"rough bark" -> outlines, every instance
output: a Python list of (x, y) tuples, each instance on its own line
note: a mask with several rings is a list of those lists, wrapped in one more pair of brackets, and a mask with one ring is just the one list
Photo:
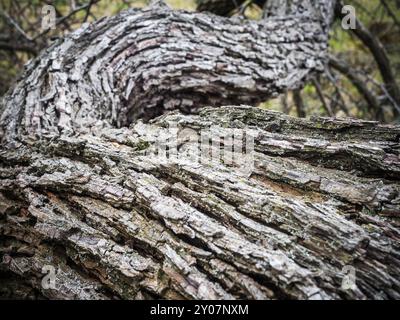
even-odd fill
[[(27, 298), (136, 299), (150, 298), (223, 299), (237, 298), (278, 299), (400, 298), (400, 258), (399, 235), (400, 171), (399, 148), (400, 128), (353, 120), (315, 119), (296, 119), (282, 114), (241, 106), (202, 109), (198, 115), (168, 114), (147, 123), (132, 121), (141, 115), (146, 119), (171, 107), (193, 112), (204, 104), (254, 102), (300, 83), (311, 71), (318, 70), (324, 58), (327, 37), (323, 19), (299, 15), (262, 22), (241, 22), (213, 16), (172, 11), (159, 7), (142, 11), (132, 10), (85, 27), (57, 43), (29, 65), (21, 80), (5, 99), (0, 125), (3, 131), (0, 155), (0, 267), (1, 295)], [(228, 137), (223, 145), (211, 144), (208, 154), (220, 149), (229, 154), (231, 136), (243, 128), (254, 141), (254, 168), (249, 171), (249, 157), (245, 163), (220, 160), (200, 162), (184, 155), (199, 152), (194, 136), (208, 129), (215, 137)], [(42, 269), (48, 265), (56, 267), (56, 289), (46, 289), (41, 285)], [(357, 287), (350, 290), (342, 289), (343, 267), (350, 265), (356, 269)], [(177, 156), (170, 148), (160, 149), (164, 144), (174, 143), (174, 131), (178, 131)], [(166, 151), (168, 158), (153, 153), (154, 149)]]
[(125, 126), (138, 118), (150, 119), (166, 110), (177, 109), (187, 113), (192, 113), (202, 106), (218, 106), (230, 104), (247, 104), (254, 105), (285, 90), (300, 86), (311, 72), (322, 70), (327, 47), (326, 12), (334, 2), (326, 0), (306, 13), (290, 17), (279, 17), (260, 22), (230, 19), (212, 15), (174, 11), (165, 6), (151, 7), (145, 10), (129, 10), (111, 18), (107, 18), (82, 28), (61, 40), (28, 65), (22, 80), (5, 99), (1, 121), (1, 128), (8, 141), (22, 134), (34, 135), (67, 134), (100, 130), (105, 127)]
[[(400, 90), (395, 78), (393, 69), (390, 62), (386, 49), (377, 37), (372, 34), (360, 20), (356, 19), (356, 28), (351, 30), (370, 51), (381, 74), (387, 94), (390, 98), (393, 109), (394, 115), (398, 118), (400, 111)], [(263, 7), (263, 18), (268, 19), (282, 16), (286, 17), (290, 15), (305, 14), (311, 9), (319, 6), (321, 1), (306, 0), (274, 0), (270, 1), (262, 0), (256, 1), (258, 6)], [(374, 116), (373, 119), (382, 120), (382, 111), (381, 104), (370, 89), (365, 85), (365, 80), (354, 72), (345, 62), (335, 58), (330, 64), (347, 76), (366, 101)], [(212, 12), (216, 14), (227, 16), (236, 8), (241, 5), (245, 1), (233, 0), (198, 0), (198, 10)], [(342, 12), (344, 1), (337, 1), (335, 10), (337, 19), (345, 18), (345, 13)], [(388, 7), (386, 3), (382, 0), (382, 4), (387, 10), (389, 15), (393, 18), (393, 14)], [(395, 17), (393, 21), (397, 24)]]
[[(199, 116), (175, 114), (167, 115), (150, 124), (137, 123), (132, 128), (104, 130), (102, 136), (85, 135), (47, 139), (1, 152), (1, 199), (2, 270), (17, 274), (21, 281), (10, 281), (4, 285), (22, 284), (49, 298), (224, 298), (400, 298), (400, 241), (399, 224), (400, 178), (399, 143), (400, 127), (389, 127), (370, 122), (335, 120), (318, 118), (310, 120), (292, 118), (283, 114), (243, 107), (225, 107), (218, 109), (204, 109)], [(180, 139), (178, 145), (184, 145), (187, 129), (196, 131), (213, 126), (213, 136), (226, 136), (232, 133), (231, 128), (250, 128), (254, 137), (255, 167), (250, 175), (225, 163), (202, 164), (179, 157), (165, 161), (148, 155), (160, 138), (153, 132), (161, 132), (163, 137), (168, 137), (167, 127), (177, 123)], [(45, 290), (40, 286), (41, 269), (45, 264), (57, 267), (57, 290)], [(357, 290), (341, 290), (342, 269), (346, 264), (356, 267)], [(192, 145), (186, 142), (180, 153)]]

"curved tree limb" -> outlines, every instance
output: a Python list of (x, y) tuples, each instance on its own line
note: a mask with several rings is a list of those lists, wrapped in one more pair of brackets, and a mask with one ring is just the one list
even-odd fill
[[(166, 7), (149, 7), (144, 10), (130, 10), (87, 26), (67, 36), (30, 63), (21, 81), (10, 95), (5, 98), (1, 122), (3, 134), (12, 137), (19, 135), (68, 134), (98, 130), (108, 126), (125, 126), (137, 118), (149, 119), (167, 110), (178, 109), (191, 114), (204, 105), (217, 106), (234, 103), (256, 104), (289, 88), (297, 88), (311, 72), (322, 70), (327, 46), (327, 31), (324, 27), (326, 17), (317, 14), (322, 7), (317, 7), (315, 12), (289, 18), (278, 18), (263, 22), (243, 21), (208, 15), (170, 10)], [(327, 8), (331, 6), (331, 1), (324, 1)]]

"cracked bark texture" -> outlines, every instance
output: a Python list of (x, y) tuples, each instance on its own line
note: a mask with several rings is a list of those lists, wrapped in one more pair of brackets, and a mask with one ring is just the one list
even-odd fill
[(325, 0), (318, 6), (310, 5), (308, 12), (289, 17), (278, 17), (259, 22), (226, 18), (212, 15), (174, 11), (165, 6), (156, 5), (143, 10), (128, 10), (114, 17), (103, 19), (82, 28), (60, 40), (28, 65), (22, 79), (4, 100), (2, 109), (1, 128), (3, 138), (10, 141), (21, 135), (41, 135), (76, 134), (82, 132), (95, 132), (107, 127), (122, 127), (139, 118), (151, 119), (167, 110), (178, 109), (185, 113), (195, 113), (200, 107), (245, 104), (254, 105), (276, 95), (289, 88), (299, 87), (310, 73), (323, 69), (328, 35), (325, 21), (331, 18), (326, 12), (331, 12), (332, 1)]
[[(244, 106), (231, 106), (196, 110), (205, 104), (219, 106), (225, 103), (254, 103), (289, 87), (300, 85), (310, 72), (318, 70), (324, 59), (327, 37), (323, 20), (302, 14), (260, 22), (247, 22), (208, 15), (172, 11), (165, 7), (153, 7), (143, 11), (131, 10), (83, 28), (61, 40), (28, 65), (20, 81), (3, 101), (1, 122), (2, 134), (0, 156), (0, 296), (33, 299), (245, 299), (333, 299), (400, 298), (400, 257), (399, 232), (400, 192), (399, 127), (361, 121), (314, 118), (309, 120)], [(253, 168), (250, 172), (237, 163), (228, 161), (198, 162), (186, 156), (199, 151), (194, 137), (208, 128), (214, 137), (231, 137), (239, 129), (245, 129), (254, 141)], [(179, 153), (166, 159), (152, 153), (165, 143), (171, 143), (176, 132)], [(356, 269), (356, 287), (350, 290), (342, 289), (343, 267), (351, 265)], [(42, 268), (49, 265), (56, 269), (56, 289), (42, 287)], [(222, 145), (211, 145), (209, 152), (230, 148), (229, 139)], [(175, 108), (180, 110), (143, 122), (166, 110)]]
[[(239, 298), (262, 299), (281, 299), (400, 298), (399, 215), (400, 192), (399, 127), (382, 126), (372, 122), (350, 121), (317, 118), (310, 120), (292, 118), (281, 114), (248, 107), (205, 108), (197, 115), (168, 114), (148, 124), (137, 122), (129, 128), (103, 130), (102, 136), (84, 135), (73, 137), (63, 136), (31, 142), (16, 148), (4, 148), (1, 153), (1, 198), (2, 270), (13, 273), (21, 279), (15, 282), (36, 289), (36, 293), (51, 298), (155, 298), (224, 299)], [(245, 127), (252, 131), (255, 147), (253, 172), (249, 175), (226, 163), (201, 164), (179, 157), (166, 160), (148, 155), (161, 137), (168, 138), (170, 124), (176, 124), (182, 152), (191, 145), (185, 134), (188, 129), (196, 132), (214, 126), (213, 137), (232, 135), (232, 130)], [(57, 270), (57, 290), (45, 290), (40, 286), (41, 267), (52, 264)], [(357, 286), (355, 290), (342, 290), (343, 268), (346, 264), (356, 268)]]

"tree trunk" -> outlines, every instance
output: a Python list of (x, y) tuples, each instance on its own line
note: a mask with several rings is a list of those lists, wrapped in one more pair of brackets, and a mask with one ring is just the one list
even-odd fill
[[(299, 15), (262, 22), (242, 22), (210, 15), (176, 12), (164, 7), (153, 7), (144, 11), (132, 10), (83, 28), (55, 44), (30, 64), (20, 81), (4, 100), (0, 125), (3, 131), (0, 155), (0, 254), (0, 296), (28, 298), (135, 299), (151, 298), (214, 299), (281, 299), (400, 298), (400, 255), (399, 234), (400, 192), (399, 127), (383, 126), (373, 122), (315, 118), (310, 120), (293, 118), (282, 114), (248, 107), (204, 108), (197, 114), (170, 113), (147, 123), (135, 120), (140, 117), (146, 120), (169, 109), (175, 108), (192, 113), (205, 104), (219, 106), (225, 103), (253, 103), (287, 89), (299, 86), (308, 74), (320, 68), (325, 58), (327, 34), (325, 18)], [(356, 282), (346, 287), (346, 271), (355, 269)], [(54, 269), (54, 287), (45, 281)]]
[[(12, 287), (17, 283), (37, 290), (40, 295), (52, 298), (218, 298), (400, 298), (400, 255), (399, 239), (400, 163), (398, 155), (399, 127), (388, 127), (369, 122), (321, 119), (305, 120), (257, 109), (225, 107), (218, 109), (205, 109), (197, 116), (167, 115), (150, 124), (137, 123), (130, 129), (104, 129), (102, 136), (61, 137), (32, 143), (15, 149), (4, 149), (1, 153), (1, 229), (3, 259), (2, 270), (17, 274), (20, 281), (9, 283)], [(222, 162), (211, 165), (187, 160), (182, 156), (163, 161), (162, 157), (152, 157), (150, 151), (160, 138), (169, 136), (165, 131), (170, 124), (177, 124), (180, 153), (190, 145), (185, 132), (213, 127), (213, 137), (232, 134), (231, 128), (250, 128), (254, 137), (254, 168), (250, 174)], [(47, 264), (57, 269), (57, 290), (46, 290), (41, 287), (42, 268)], [(356, 290), (342, 290), (343, 268), (346, 264), (356, 268)]]

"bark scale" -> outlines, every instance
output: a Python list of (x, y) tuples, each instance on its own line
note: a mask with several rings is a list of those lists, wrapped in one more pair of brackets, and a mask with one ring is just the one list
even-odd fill
[[(5, 99), (2, 107), (1, 128), (3, 139), (10, 141), (22, 135), (34, 136), (68, 134), (100, 131), (106, 127), (124, 127), (139, 118), (150, 120), (168, 110), (178, 109), (185, 113), (195, 113), (200, 107), (244, 104), (255, 105), (286, 90), (301, 86), (310, 73), (323, 69), (326, 56), (328, 33), (321, 15), (301, 14), (289, 17), (278, 17), (259, 22), (225, 18), (212, 15), (174, 11), (165, 6), (155, 6), (142, 10), (128, 10), (114, 17), (103, 19), (91, 25), (86, 26), (60, 40), (29, 64), (21, 80)], [(327, 9), (332, 1), (324, 1)]]
[[(154, 7), (143, 11), (132, 10), (85, 27), (55, 44), (29, 65), (21, 80), (4, 100), (0, 125), (3, 130), (0, 154), (0, 293), (1, 297), (108, 299), (180, 298), (185, 299), (281, 299), (400, 298), (400, 257), (399, 234), (400, 172), (399, 147), (400, 127), (380, 125), (374, 122), (316, 118), (308, 120), (243, 106), (202, 109), (198, 115), (170, 113), (147, 123), (135, 120), (140, 116), (146, 120), (173, 107), (191, 113), (205, 104), (220, 106), (225, 103), (255, 102), (301, 83), (309, 73), (319, 69), (324, 59), (327, 36), (321, 20), (300, 15), (261, 22), (242, 22), (209, 15), (171, 11), (167, 8)], [(210, 128), (214, 137), (230, 137), (239, 129), (248, 129), (254, 140), (254, 168), (250, 171), (226, 161), (200, 162), (189, 160), (183, 155), (198, 148), (191, 135)], [(165, 159), (153, 156), (152, 150), (171, 137), (171, 127), (178, 131), (178, 156)], [(55, 289), (42, 286), (42, 269), (51, 265), (56, 269)], [(342, 287), (346, 265), (356, 269), (356, 287), (349, 289)], [(211, 146), (211, 151), (228, 148), (226, 144)]]
[[(63, 136), (1, 151), (1, 216), (0, 231), (2, 235), (3, 272), (11, 272), (19, 279), (9, 283), (12, 293), (16, 284), (35, 289), (36, 294), (52, 298), (172, 298), (217, 299), (240, 298), (262, 299), (291, 298), (399, 298), (400, 239), (399, 226), (400, 178), (399, 143), (400, 128), (384, 126), (371, 122), (337, 120), (317, 118), (310, 121), (248, 107), (223, 107), (219, 109), (205, 109), (198, 115), (169, 114), (150, 124), (138, 123), (131, 128), (104, 130), (101, 137), (86, 135), (71, 137)], [(213, 137), (230, 135), (233, 128), (252, 128), (254, 137), (254, 169), (250, 175), (227, 163), (202, 164), (180, 157), (164, 162), (148, 153), (160, 140), (153, 132), (161, 132), (167, 137), (166, 128), (175, 123), (180, 133), (180, 152), (190, 147), (185, 134), (186, 130), (196, 131), (213, 126)], [(41, 268), (46, 265), (56, 266), (57, 274), (57, 290), (46, 290), (41, 287)], [(342, 290), (343, 267), (350, 265), (356, 269), (356, 290)]]

